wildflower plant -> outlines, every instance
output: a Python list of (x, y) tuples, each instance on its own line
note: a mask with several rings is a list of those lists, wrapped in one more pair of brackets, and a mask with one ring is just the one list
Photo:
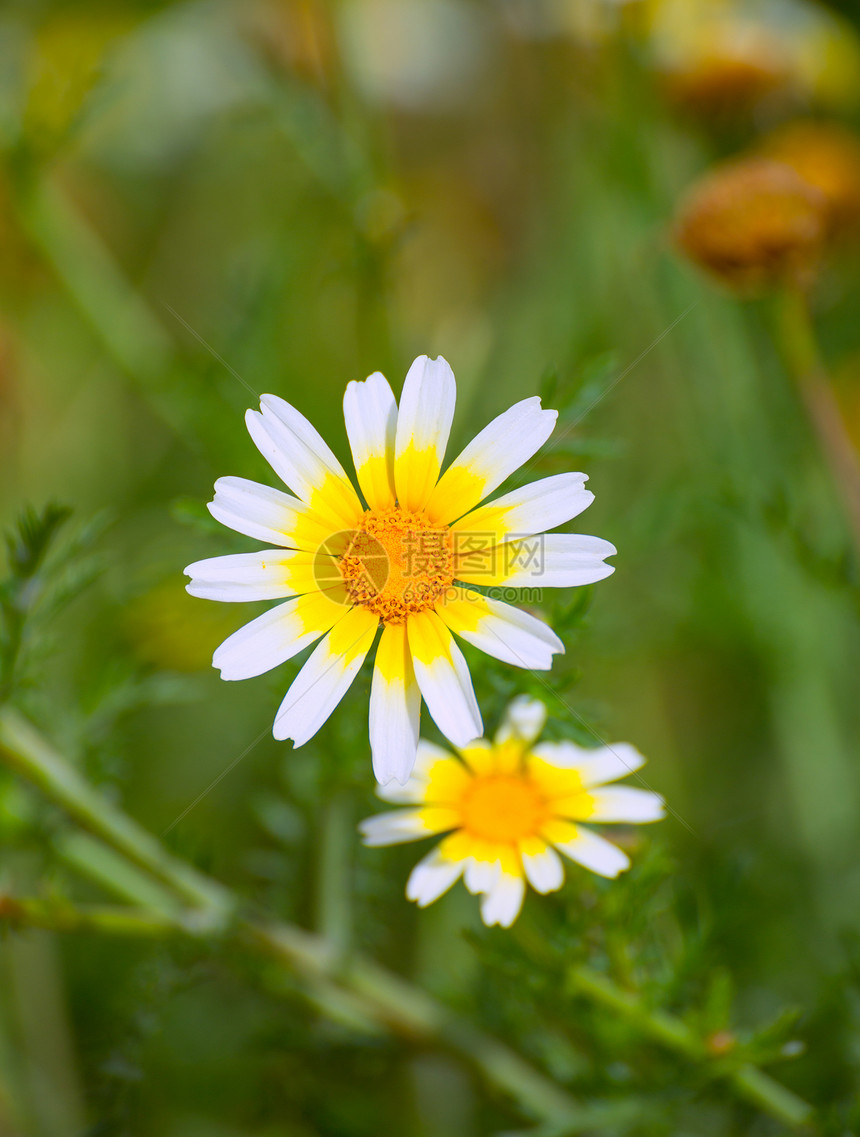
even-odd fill
[[(0, 836), (0, 1132), (128, 1135), (520, 1137), (841, 1137), (860, 1132), (860, 990), (856, 661), (860, 656), (856, 587), (860, 526), (856, 449), (842, 423), (857, 370), (856, 32), (811, 1), (604, 3), (193, 3), (72, 5), (49, 0), (0, 10), (0, 531)], [(397, 377), (418, 343), (457, 361), (458, 387), (443, 359), (419, 358), (401, 389), (372, 369)], [(248, 417), (261, 460), (236, 424), (261, 383), (273, 390)], [(832, 373), (846, 385), (842, 407), (830, 398)]]
[[(310, 1004), (341, 1033), (319, 1039), (327, 1070), (310, 1067), (306, 1085), (323, 1094), (345, 1046), (362, 1051), (369, 1043), (386, 1063), (396, 1062), (404, 1043), (447, 1055), (475, 1071), (488, 1090), (552, 1132), (581, 1124), (610, 1133), (619, 1120), (665, 1111), (684, 1065), (718, 1081), (741, 1110), (754, 1110), (802, 1132), (812, 1108), (757, 1066), (802, 1050), (794, 1034), (795, 1017), (788, 1013), (751, 1034), (735, 1034), (724, 980), (707, 987), (707, 943), (689, 955), (695, 932), (686, 922), (684, 897), (672, 902), (666, 881), (679, 874), (658, 848), (640, 858), (642, 871), (623, 884), (627, 853), (591, 830), (592, 826), (657, 820), (662, 810), (661, 798), (648, 789), (608, 785), (640, 767), (643, 759), (631, 746), (584, 748), (570, 740), (537, 742), (547, 712), (542, 700), (519, 697), (508, 706), (493, 743), (479, 740), (456, 755), (424, 742), (407, 784), (379, 787), (380, 797), (418, 808), (372, 817), (362, 826), (369, 845), (409, 839), (450, 827), (452, 834), (412, 873), (410, 895), (426, 905), (463, 873), (468, 887), (481, 895), (484, 922), (509, 926), (517, 919), (526, 880), (540, 893), (562, 884), (556, 848), (590, 871), (577, 875), (548, 922), (545, 916), (520, 939), (472, 944), (482, 966), (477, 1005), (456, 1010), (349, 946), (349, 968), (343, 969), (343, 944), (328, 918), (318, 933), (287, 919), (249, 912), (236, 890), (179, 857), (102, 792), (9, 701), (0, 706), (0, 755), (8, 772), (40, 792), (49, 808), (16, 796), (9, 781), (0, 784), (0, 821), (19, 847), (55, 859), (50, 887), (31, 896), (0, 892), (0, 918), (11, 932), (36, 927), (81, 934), (102, 943), (131, 938), (157, 944), (160, 1000), (185, 990), (187, 960), (202, 952), (206, 965), (231, 963), (261, 990), (281, 1031), (282, 1002)], [(13, 595), (23, 571), (36, 593), (51, 593), (55, 581), (74, 579), (82, 590), (92, 578), (79, 570), (92, 556), (86, 548), (68, 553), (62, 564), (48, 554), (63, 514), (50, 510), (23, 520), (3, 596)], [(160, 695), (130, 675), (111, 695), (111, 708), (93, 708), (89, 729), (112, 727), (139, 701), (152, 705)], [(566, 1088), (574, 1068), (578, 1083), (597, 1098), (600, 1065), (623, 1057), (634, 1065), (618, 1093), (583, 1110)], [(293, 809), (270, 797), (263, 819), (285, 865), (296, 838)], [(577, 1021), (597, 1065), (580, 1066), (576, 1042), (554, 1023)], [(122, 903), (93, 904), (77, 896), (76, 877), (122, 898)], [(123, 1054), (138, 1054), (152, 1029), (140, 1022), (119, 1043)], [(375, 869), (357, 880), (356, 896), (370, 906), (379, 875)], [(307, 1039), (307, 1011), (302, 1009), (291, 1045), (298, 1055)], [(18, 670), (9, 646), (10, 610), (1, 607), (7, 667)], [(628, 977), (622, 986), (608, 973), (605, 960), (623, 958)], [(294, 762), (285, 767), (284, 788), (297, 801)], [(512, 977), (532, 974), (515, 1000), (508, 999)], [(379, 945), (386, 932), (376, 921), (368, 926), (367, 942)], [(586, 881), (619, 875), (606, 892), (594, 891)], [(820, 1011), (823, 1025), (839, 1014), (826, 1003)], [(339, 868), (335, 889), (342, 889), (349, 856)], [(688, 990), (686, 1005), (677, 1010), (677, 991)], [(496, 1036), (517, 1037), (519, 1053)], [(108, 1072), (113, 1080), (125, 1078), (124, 1066)], [(52, 833), (51, 850), (44, 850), (45, 825)], [(24, 612), (23, 632), (35, 613)]]

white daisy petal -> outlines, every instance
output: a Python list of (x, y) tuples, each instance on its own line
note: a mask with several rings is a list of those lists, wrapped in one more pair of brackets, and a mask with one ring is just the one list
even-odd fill
[(557, 418), (557, 411), (542, 409), (539, 397), (532, 397), (517, 403), (495, 419), (466, 447), (441, 477), (428, 502), (427, 509), (432, 518), (442, 523), (448, 523), (471, 509), (496, 488), (512, 473), (532, 457), (549, 438)]
[(419, 739), (415, 764), (405, 783), (401, 784), (393, 779), (385, 785), (378, 785), (376, 789), (377, 796), (385, 801), (397, 804), (416, 804), (424, 802), (428, 784), (428, 772), (437, 761), (450, 761), (454, 757), (450, 752), (424, 739)]
[(398, 415), (395, 445), (395, 481), (398, 501), (402, 508), (414, 512), (424, 508), (437, 482), (449, 436), (455, 408), (456, 388), (454, 376), (449, 365), (441, 356), (434, 360), (421, 355), (412, 364), (404, 382)]
[(551, 765), (564, 769), (576, 769), (586, 787), (599, 785), (619, 779), (640, 768), (647, 759), (629, 743), (618, 743), (595, 749), (584, 748), (569, 741), (540, 743), (534, 747), (533, 753)]
[(421, 839), (431, 834), (433, 830), (427, 827), (422, 818), (422, 810), (412, 809), (404, 809), (375, 815), (360, 822), (358, 827), (365, 845), (374, 847), (405, 843)]
[(465, 745), (482, 734), (483, 726), (466, 661), (445, 625), (435, 612), (428, 610), (410, 616), (406, 625), (409, 645), (418, 684), (430, 714), (441, 731), (457, 746)]
[(630, 862), (626, 854), (615, 845), (587, 829), (577, 825), (576, 835), (573, 839), (560, 843), (555, 843), (558, 850), (573, 860), (597, 874), (613, 879), (621, 872), (629, 868)]
[(664, 802), (658, 794), (649, 791), (627, 786), (613, 786), (603, 789), (593, 790), (590, 795), (593, 806), (593, 812), (589, 814), (588, 821), (599, 821), (609, 823), (638, 823), (655, 821), (664, 817)]
[(375, 510), (393, 509), (395, 503), (394, 474), (394, 451), (397, 422), (397, 403), (389, 384), (381, 373), (376, 372), (363, 381), (352, 381), (347, 386), (344, 398), (344, 418), (359, 484), (370, 507)]
[(314, 650), (289, 688), (276, 714), (273, 735), (278, 740), (293, 739), (296, 748), (304, 744), (320, 729), (344, 696), (355, 678), (372, 644), (378, 624), (378, 617), (364, 609), (356, 607), (350, 610), (332, 629)]
[(330, 600), (323, 593), (312, 593), (289, 600), (271, 609), (242, 627), (225, 640), (216, 650), (213, 657), (213, 665), (220, 670), (222, 680), (240, 680), (260, 675), (283, 663), (327, 632), (344, 613), (343, 606)]
[(469, 858), (465, 868), (464, 881), (466, 887), (470, 893), (474, 894), (490, 892), (497, 884), (502, 871), (501, 861), (488, 861)]
[(317, 590), (319, 578), (316, 554), (292, 550), (269, 549), (255, 552), (221, 556), (195, 562), (182, 571), (192, 579), (185, 589), (193, 596), (225, 602), (239, 602), (278, 599)]
[(506, 708), (494, 740), (497, 745), (514, 737), (528, 743), (533, 743), (541, 734), (547, 718), (547, 707), (542, 701), (525, 695), (520, 695), (513, 699)]
[(354, 527), (363, 512), (357, 496), (338, 461), (311, 424), (289, 404), (275, 396), (265, 394), (261, 399), (261, 412), (250, 410), (246, 413), (246, 425), (257, 447), (281, 479), (305, 502), (346, 528)]
[(509, 928), (515, 920), (521, 908), (525, 892), (525, 883), (522, 877), (502, 873), (491, 891), (483, 897), (481, 904), (481, 918), (485, 925), (490, 926), (497, 924)]
[(440, 897), (453, 885), (463, 872), (464, 862), (445, 859), (439, 853), (438, 849), (435, 849), (415, 866), (407, 882), (406, 895), (408, 899), (416, 902), (421, 908), (425, 907)]
[(587, 477), (581, 473), (563, 473), (545, 478), (522, 487), (481, 506), (462, 517), (451, 526), (455, 534), (455, 554), (459, 562), (473, 555), (476, 548), (490, 548), (502, 544), (511, 538), (520, 539), (552, 529), (572, 519), (591, 504), (595, 495), (583, 487)]
[(269, 421), (276, 420), (289, 435), (292, 442), (297, 442), (310, 451), (321, 467), (343, 479), (348, 480), (343, 468), (330, 448), (319, 433), (304, 415), (284, 399), (272, 394), (263, 394), (260, 399), (262, 416)]
[(421, 697), (408, 644), (405, 624), (384, 626), (377, 650), (370, 695), (369, 730), (374, 775), (382, 785), (394, 781), (405, 784), (414, 764), (418, 746)]
[(551, 668), (553, 654), (565, 652), (563, 643), (547, 624), (531, 614), (501, 601), (493, 600), (473, 590), (458, 587), (449, 589), (445, 600), (440, 602), (436, 609), (440, 617), (449, 628), (469, 643), (493, 657), (515, 666), (531, 669), (545, 670)]
[(207, 507), (215, 520), (240, 533), (271, 544), (314, 551), (324, 542), (331, 532), (331, 528), (315, 518), (310, 507), (293, 496), (273, 488), (239, 477), (222, 477), (215, 482), (215, 498)]
[(532, 854), (522, 853), (522, 860), (526, 878), (533, 888), (538, 892), (544, 894), (557, 890), (562, 886), (564, 879), (564, 870), (562, 862), (553, 848), (547, 845), (542, 852)]
[(530, 587), (564, 588), (590, 584), (610, 576), (615, 571), (614, 566), (605, 564), (604, 558), (615, 554), (617, 550), (610, 542), (597, 537), (575, 534), (542, 533), (522, 540), (508, 542), (493, 549), (486, 559), (486, 564), (473, 575), (466, 569), (458, 574), (464, 581), (489, 585), (507, 585), (511, 587)]

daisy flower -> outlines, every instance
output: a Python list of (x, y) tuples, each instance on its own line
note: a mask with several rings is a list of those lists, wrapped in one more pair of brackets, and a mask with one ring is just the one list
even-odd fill
[(315, 429), (294, 407), (275, 395), (262, 395), (260, 411), (246, 412), (250, 436), (278, 476), (296, 496), (236, 476), (218, 479), (209, 512), (226, 526), (276, 547), (196, 562), (186, 569), (190, 594), (220, 601), (284, 600), (237, 631), (215, 651), (213, 662), (225, 680), (247, 679), (273, 669), (319, 639), (276, 712), (273, 736), (302, 745), (323, 725), (352, 683), (381, 626), (371, 686), (369, 729), (374, 771), (379, 781), (406, 780), (416, 756), (422, 696), (436, 725), (457, 746), (482, 735), (482, 723), (467, 664), (451, 633), (508, 664), (545, 670), (564, 645), (545, 623), (529, 613), (477, 591), (473, 585), (566, 587), (596, 582), (614, 570), (603, 562), (616, 548), (598, 537), (544, 532), (571, 520), (594, 500), (580, 472), (548, 476), (482, 505), (482, 501), (546, 442), (558, 417), (535, 397), (522, 400), (492, 421), (440, 475), (455, 407), (455, 378), (446, 360), (419, 357), (408, 370), (399, 405), (381, 373), (347, 385), (343, 412), (363, 502), (333, 453)]
[(601, 876), (613, 878), (631, 865), (625, 853), (591, 828), (591, 823), (653, 822), (663, 816), (663, 800), (655, 793), (627, 786), (605, 786), (642, 766), (646, 759), (627, 743), (587, 750), (569, 741), (535, 743), (547, 718), (544, 703), (522, 696), (511, 702), (493, 743), (479, 738), (455, 755), (422, 739), (412, 774), (404, 786), (392, 784), (377, 789), (380, 798), (409, 807), (363, 820), (360, 827), (366, 845), (381, 846), (416, 841), (433, 834), (448, 834), (413, 870), (407, 883), (406, 896), (423, 907), (435, 901), (462, 876), (469, 892), (482, 895), (481, 914), (484, 924), (510, 926), (520, 911), (527, 881), (540, 894), (559, 889), (565, 877), (559, 852)]

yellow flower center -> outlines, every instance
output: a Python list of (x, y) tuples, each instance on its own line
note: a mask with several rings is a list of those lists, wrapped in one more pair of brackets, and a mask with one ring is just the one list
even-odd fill
[(515, 775), (494, 775), (475, 779), (465, 792), (461, 801), (462, 827), (475, 837), (492, 842), (510, 842), (536, 835), (546, 816), (546, 803), (530, 779)]
[(367, 608), (388, 623), (401, 624), (409, 615), (433, 607), (454, 580), (451, 532), (447, 526), (440, 526), (422, 513), (411, 513), (398, 507), (383, 511), (368, 510), (364, 513), (360, 528), (353, 533), (339, 560), (339, 568), (345, 584), (349, 602)]

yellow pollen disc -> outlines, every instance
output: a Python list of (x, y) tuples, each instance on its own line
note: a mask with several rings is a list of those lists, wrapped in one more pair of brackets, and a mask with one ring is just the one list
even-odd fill
[(452, 538), (448, 527), (431, 521), (425, 514), (408, 512), (398, 507), (382, 511), (367, 510), (339, 560), (339, 566), (350, 602), (367, 608), (388, 623), (403, 623), (409, 615), (433, 607), (453, 582)]
[(536, 835), (546, 815), (544, 800), (530, 780), (516, 775), (498, 775), (475, 779), (464, 795), (461, 802), (463, 828), (478, 838), (493, 842), (510, 842)]

